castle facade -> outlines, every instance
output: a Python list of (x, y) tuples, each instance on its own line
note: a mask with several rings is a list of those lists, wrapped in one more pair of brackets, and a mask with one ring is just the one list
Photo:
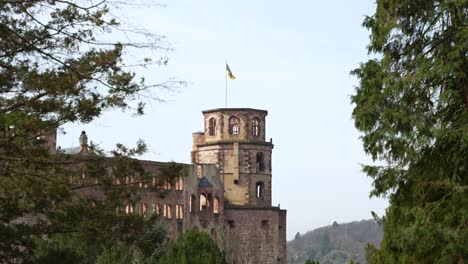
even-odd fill
[[(177, 177), (174, 183), (163, 185), (167, 195), (162, 197), (142, 187), (140, 204), (126, 206), (125, 212), (142, 214), (155, 213), (164, 218), (169, 227), (169, 237), (174, 238), (188, 229), (197, 229), (206, 230), (225, 252), (228, 263), (244, 264), (251, 263), (271, 264), (275, 263), (286, 264), (286, 211), (272, 205), (272, 166), (271, 159), (273, 147), (272, 140), (266, 141), (265, 134), (267, 111), (247, 108), (223, 108), (203, 111), (203, 132), (193, 133), (193, 143), (191, 155), (191, 164), (184, 164), (187, 172), (185, 177)], [(59, 149), (56, 153), (71, 154), (86, 154), (86, 141), (83, 134), (80, 140), (81, 147), (72, 149)], [(141, 163), (146, 171), (157, 174), (164, 163), (142, 160)]]

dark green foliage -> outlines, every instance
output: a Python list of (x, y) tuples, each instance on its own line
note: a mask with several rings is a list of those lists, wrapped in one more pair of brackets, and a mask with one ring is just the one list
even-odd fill
[(438, 1), (432, 0), (378, 0), (376, 14), (366, 18), (363, 25), (371, 31), (369, 53), (377, 55), (377, 59), (368, 60), (352, 73), (360, 80), (352, 99), (355, 125), (363, 134), (364, 150), (380, 165), (365, 165), (363, 171), (374, 180), (371, 196), (389, 196), (390, 205), (383, 220), (384, 226), (384, 237), (380, 250), (370, 247), (367, 252), (369, 263), (462, 263), (468, 260), (468, 196), (468, 81), (467, 77), (468, 31), (467, 0)]
[(365, 249), (368, 244), (374, 245), (378, 245), (382, 238), (382, 226), (373, 220), (362, 221), (349, 223), (333, 223), (332, 225), (314, 230), (306, 233), (299, 238), (288, 242), (287, 249), (288, 263), (293, 264), (301, 264), (308, 260), (315, 260), (321, 263), (336, 264), (346, 263), (353, 261), (365, 262)]
[(92, 240), (77, 234), (66, 235), (60, 234), (52, 235), (42, 239), (36, 239), (32, 256), (25, 262), (30, 263), (44, 264), (51, 263), (97, 263), (101, 264), (126, 263), (133, 263), (137, 262), (143, 264), (156, 263), (163, 253), (166, 236), (166, 229), (162, 222), (154, 216), (152, 216), (145, 220), (143, 231), (138, 238), (132, 243), (125, 243), (120, 241)]
[(304, 263), (307, 264), (320, 264), (318, 261), (314, 261), (308, 260)]
[[(110, 156), (104, 157), (103, 152), (92, 146), (96, 155), (85, 156), (51, 155), (46, 144), (55, 130), (64, 124), (72, 122), (89, 123), (106, 111), (114, 109), (131, 110), (138, 114), (143, 114), (144, 103), (140, 98), (157, 97), (150, 92), (153, 87), (173, 88), (176, 82), (165, 82), (160, 85), (145, 84), (144, 78), (138, 78), (123, 56), (133, 49), (142, 48), (156, 49), (164, 45), (158, 36), (138, 30), (140, 43), (127, 43), (133, 31), (112, 16), (107, 2), (43, 0), (31, 1), (14, 0), (0, 2), (0, 262), (22, 261), (31, 255), (38, 239), (51, 238), (50, 243), (44, 247), (51, 249), (69, 246), (64, 241), (77, 239), (86, 244), (116, 244), (131, 245), (143, 232), (144, 221), (142, 217), (116, 213), (127, 203), (138, 202), (138, 182), (151, 183), (151, 177), (133, 157), (146, 151), (146, 145), (140, 140), (133, 149), (118, 144)], [(122, 38), (122, 42), (102, 42), (111, 31), (113, 40), (119, 38), (118, 32), (124, 32), (128, 37)], [(117, 178), (123, 183), (131, 175), (137, 181), (133, 184), (114, 184)], [(102, 193), (100, 198), (91, 194), (98, 189)], [(140, 64), (146, 66), (152, 62), (146, 58)]]
[(210, 237), (208, 234), (202, 231), (192, 230), (188, 230), (176, 240), (170, 242), (168, 246), (166, 255), (160, 261), (161, 264), (198, 264), (202, 263), (207, 264), (225, 264), (226, 262), (224, 255), (215, 242)]
[(166, 230), (161, 222), (153, 215), (145, 224), (144, 233), (139, 237), (138, 237), (135, 243), (135, 247), (139, 249), (141, 264), (146, 264), (157, 263), (157, 260), (162, 256), (165, 251)]

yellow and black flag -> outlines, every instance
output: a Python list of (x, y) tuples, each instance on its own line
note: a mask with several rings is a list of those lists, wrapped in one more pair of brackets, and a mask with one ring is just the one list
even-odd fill
[(228, 76), (231, 80), (235, 80), (236, 78), (232, 73), (227, 63), (226, 64), (226, 72), (227, 78)]

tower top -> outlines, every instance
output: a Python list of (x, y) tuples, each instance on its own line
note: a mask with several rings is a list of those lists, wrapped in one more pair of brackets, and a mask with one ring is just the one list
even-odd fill
[(261, 143), (266, 141), (265, 140), (266, 117), (269, 113), (265, 110), (249, 108), (216, 108), (218, 109), (213, 109), (202, 111), (204, 118), (204, 130), (203, 134), (201, 133), (194, 134), (194, 143), (198, 144), (215, 143), (220, 141), (227, 142), (247, 142), (245, 141)]
[(216, 112), (225, 112), (229, 111), (236, 112), (244, 112), (248, 111), (255, 112), (260, 112), (264, 114), (266, 116), (268, 113), (268, 111), (266, 110), (250, 108), (217, 108), (215, 109), (211, 109), (202, 111), (203, 114), (206, 114)]

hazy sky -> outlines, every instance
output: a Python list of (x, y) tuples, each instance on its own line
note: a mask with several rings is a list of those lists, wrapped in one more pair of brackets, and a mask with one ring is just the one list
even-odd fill
[[(373, 13), (375, 6), (373, 1), (355, 0), (324, 1), (306, 0), (279, 1), (275, 0), (199, 1), (172, 0), (164, 3), (167, 7), (127, 8), (117, 11), (125, 20), (166, 36), (174, 49), (171, 53), (168, 67), (155, 67), (142, 72), (149, 81), (160, 81), (172, 75), (190, 84), (171, 96), (163, 92), (166, 103), (151, 102), (145, 116), (136, 118), (129, 113), (111, 112), (90, 124), (77, 124), (65, 126), (67, 134), (59, 136), (58, 144), (64, 147), (77, 146), (80, 131), (86, 129), (89, 139), (107, 149), (112, 149), (117, 142), (131, 145), (141, 138), (149, 144), (151, 150), (142, 158), (161, 161), (190, 162), (191, 133), (203, 129), (202, 110), (224, 107), (225, 85), (225, 59), (238, 80), (229, 81), (228, 106), (256, 108), (268, 110), (267, 125), (267, 139), (273, 138), (273, 204), (288, 210), (287, 227), (288, 241), (298, 232), (302, 233), (328, 224), (371, 218), (370, 210), (382, 214), (387, 204), (386, 200), (369, 199), (371, 180), (361, 172), (360, 164), (370, 161), (365, 155), (351, 116), (350, 96), (357, 81), (348, 73), (367, 57), (366, 47), (369, 33), (360, 26), (364, 17)], [(144, 52), (146, 56), (160, 57), (159, 53)]]

